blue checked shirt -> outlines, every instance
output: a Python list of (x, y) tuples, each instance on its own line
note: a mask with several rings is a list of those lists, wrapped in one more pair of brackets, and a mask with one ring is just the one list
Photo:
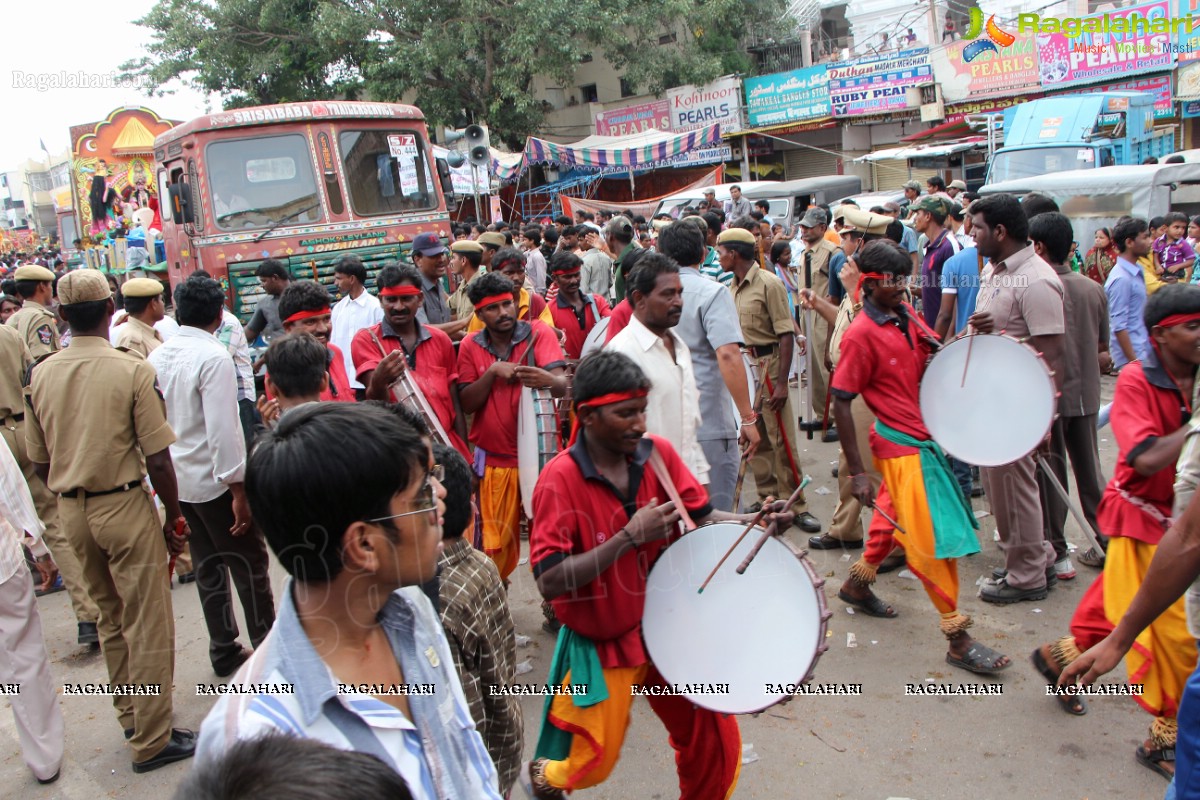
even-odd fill
[(399, 710), (369, 695), (338, 694), (338, 680), (313, 648), (299, 621), (292, 598), (293, 581), (287, 581), (278, 617), (270, 634), (231, 682), (238, 686), (291, 684), (295, 692), (224, 694), (202, 724), (195, 768), (204, 769), (236, 741), (274, 731), (323, 741), (335, 748), (371, 753), (393, 768), (406, 782), (414, 800), (499, 800), (496, 770), (471, 717), (444, 634), (431, 604), (416, 586), (395, 591), (379, 616), (408, 685), (434, 684), (433, 695), (410, 694), (407, 699), (413, 719), (406, 718)]

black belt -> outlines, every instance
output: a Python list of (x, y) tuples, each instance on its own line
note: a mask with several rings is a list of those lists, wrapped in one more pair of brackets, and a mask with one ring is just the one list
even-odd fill
[(777, 348), (777, 344), (771, 344), (762, 346), (750, 345), (747, 347), (755, 357), (764, 357), (773, 354)]
[(0, 418), (5, 420), (10, 419), (16, 422), (24, 421), (23, 420), (25, 416), (23, 412), (19, 413), (11, 414), (0, 416)]
[(100, 491), (87, 491), (81, 488), (73, 489), (60, 494), (61, 497), (91, 498), (125, 492), (141, 485), (141, 480), (130, 482), (112, 489)]

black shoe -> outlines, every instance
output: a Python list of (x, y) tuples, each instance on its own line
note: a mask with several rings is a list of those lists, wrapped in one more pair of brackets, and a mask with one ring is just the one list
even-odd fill
[(807, 533), (817, 533), (821, 531), (821, 524), (817, 518), (808, 512), (803, 512), (795, 517), (793, 524), (801, 530)]
[(50, 588), (44, 590), (39, 588), (41, 584), (35, 580), (35, 586), (39, 587), (35, 589), (35, 596), (39, 597), (59, 592), (65, 590), (61, 575), (59, 575), (51, 585)]
[[(1055, 589), (1059, 580), (1055, 569), (1052, 567), (1045, 572), (1046, 582), (1046, 589)], [(995, 567), (992, 572), (993, 579), (996, 581), (1005, 580), (1007, 573), (1007, 569), (1000, 567)]]
[[(196, 737), (196, 733), (188, 729), (174, 728), (172, 733), (184, 738), (195, 739)], [(134, 734), (135, 730), (134, 728), (127, 728), (123, 730), (125, 740), (130, 740)]]
[(846, 541), (838, 540), (827, 533), (817, 536), (813, 536), (808, 539), (809, 548), (815, 550), (833, 550), (837, 549), (854, 550), (861, 549), (864, 545), (863, 540), (853, 541)]
[(1046, 599), (1048, 592), (1048, 586), (1029, 589), (1021, 589), (1009, 586), (1005, 578), (995, 583), (986, 584), (981, 588), (980, 598), (986, 602), (1002, 605), (1023, 601), (1028, 601)]
[(828, 443), (839, 442), (839, 437), (836, 428), (829, 428), (822, 436), (822, 442)]
[(836, 466), (831, 469), (831, 474), (834, 479), (839, 478), (839, 467)]
[(152, 771), (172, 763), (194, 757), (196, 746), (196, 740), (193, 732), (182, 729), (174, 729), (167, 745), (155, 756), (145, 761), (139, 762), (132, 762), (133, 771), (140, 774)]
[(182, 585), (194, 582), (197, 579), (194, 571), (190, 572), (177, 574), (178, 583)]
[(97, 626), (96, 622), (79, 622), (77, 628), (78, 632), (78, 636), (77, 640), (79, 644), (94, 644), (98, 645), (99, 641)]
[(973, 483), (971, 488), (970, 495), (973, 498), (978, 498), (983, 497), (985, 493), (984, 489), (981, 484)]
[(61, 768), (52, 775), (52, 776), (46, 779), (36, 778), (37, 782), (42, 785), (46, 785), (55, 783), (59, 778), (61, 774)]
[(218, 677), (225, 678), (235, 673), (241, 665), (245, 663), (251, 656), (251, 652), (245, 648), (239, 648), (237, 654), (220, 665), (214, 663), (213, 667), (214, 671)]
[(761, 510), (762, 506), (762, 501), (755, 503), (747, 508), (746, 507), (745, 513), (750, 513), (757, 514)]

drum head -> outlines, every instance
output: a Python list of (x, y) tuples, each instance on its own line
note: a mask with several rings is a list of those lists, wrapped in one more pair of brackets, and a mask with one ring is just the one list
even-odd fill
[[(721, 713), (753, 713), (777, 703), (793, 692), (787, 688), (805, 680), (824, 647), (825, 617), (824, 596), (798, 554), (787, 544), (772, 536), (742, 576), (735, 572), (763, 531), (753, 528), (718, 571), (702, 594), (697, 593), (705, 578), (745, 527), (741, 524), (717, 523), (698, 528), (664, 550), (648, 577), (642, 633), (652, 661), (668, 683), (676, 684), (682, 693), (699, 706)], [(688, 683), (697, 691), (686, 691)]]
[[(959, 460), (977, 466), (996, 466), (1011, 463), (1030, 453), (1044, 439), (1052, 424), (1056, 408), (1056, 388), (1048, 368), (1032, 349), (1009, 337), (998, 335), (971, 335), (954, 341), (939, 351), (927, 368), (920, 387), (920, 405), (925, 424), (933, 438), (945, 451)], [(964, 383), (964, 364), (968, 368)]]

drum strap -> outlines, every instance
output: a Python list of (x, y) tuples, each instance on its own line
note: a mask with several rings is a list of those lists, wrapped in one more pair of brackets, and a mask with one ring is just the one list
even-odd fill
[(656, 477), (667, 493), (668, 497), (675, 505), (680, 514), (686, 530), (692, 532), (697, 526), (690, 516), (673, 481), (670, 476), (663, 459), (657, 448), (652, 448), (649, 460), (650, 465)]

